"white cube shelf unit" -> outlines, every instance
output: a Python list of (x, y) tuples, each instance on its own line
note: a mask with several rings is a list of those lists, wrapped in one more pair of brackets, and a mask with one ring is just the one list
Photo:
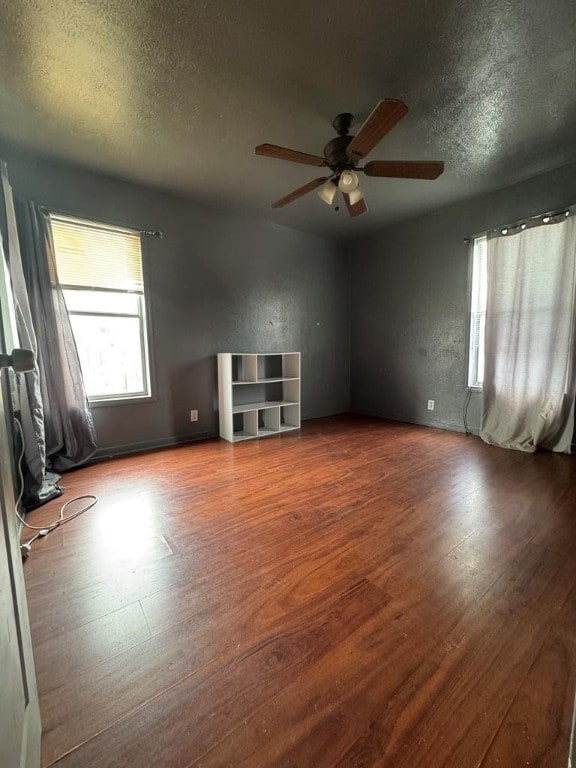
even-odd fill
[(282, 353), (218, 353), (219, 411), (220, 437), (233, 442), (286, 432), (300, 428), (300, 352), (286, 352)]

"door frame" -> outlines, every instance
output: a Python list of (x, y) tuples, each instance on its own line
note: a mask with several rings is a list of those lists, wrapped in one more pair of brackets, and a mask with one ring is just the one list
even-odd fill
[[(19, 539), (20, 535), (20, 525), (15, 513), (17, 504), (15, 486), (17, 475), (14, 456), (14, 430), (12, 396), (16, 382), (14, 373), (9, 369), (0, 369), (0, 525), (3, 530), (16, 634), (25, 705), (18, 768), (39, 768), (41, 756), (41, 723), (23, 570)], [(10, 285), (10, 277), (4, 249), (9, 252), (10, 227), (0, 227), (0, 351), (11, 352), (18, 344), (14, 306)], [(2, 209), (13, 203), (5, 198), (11, 191), (7, 182), (6, 169), (2, 163), (2, 186), (0, 201)], [(4, 632), (4, 622), (0, 622), (0, 631)], [(3, 215), (0, 222), (5, 223)]]

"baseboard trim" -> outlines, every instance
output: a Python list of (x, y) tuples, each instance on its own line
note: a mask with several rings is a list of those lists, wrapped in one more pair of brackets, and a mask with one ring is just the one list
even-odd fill
[(325, 412), (321, 413), (312, 413), (301, 414), (301, 421), (313, 420), (314, 419), (328, 418), (345, 414), (352, 412), (348, 409), (342, 410), (331, 411), (328, 413)]
[[(119, 456), (133, 454), (197, 442), (218, 437), (218, 432), (206, 432), (187, 436), (171, 436), (164, 438), (101, 448), (97, 449), (94, 455), (86, 464), (94, 463)], [(374, 410), (357, 408), (349, 411), (339, 411), (334, 413), (314, 415), (308, 414), (302, 416), (302, 421), (329, 417), (349, 413), (402, 423), (407, 423), (461, 433), (465, 433), (464, 425), (432, 419), (419, 419), (398, 415), (392, 415)], [(468, 433), (478, 436), (480, 430), (468, 427)]]
[(206, 432), (198, 434), (178, 437), (174, 436), (152, 440), (107, 447), (97, 449), (94, 455), (86, 464), (89, 464), (123, 455), (132, 454), (149, 451), (206, 440), (211, 438), (218, 437), (218, 433)]
[[(219, 432), (206, 432), (187, 436), (173, 436), (152, 440), (107, 447), (98, 448), (93, 457), (85, 464), (90, 464), (120, 456), (144, 452), (196, 442), (218, 437)], [(302, 421), (338, 415), (345, 412), (340, 411), (328, 414), (314, 415), (307, 414), (302, 416)]]
[(462, 433), (469, 433), (477, 436), (480, 433), (478, 429), (469, 427), (465, 429), (463, 424), (454, 423), (435, 419), (417, 418), (402, 415), (385, 413), (373, 410), (356, 408), (352, 410), (352, 413), (397, 422), (414, 424), (433, 428)]

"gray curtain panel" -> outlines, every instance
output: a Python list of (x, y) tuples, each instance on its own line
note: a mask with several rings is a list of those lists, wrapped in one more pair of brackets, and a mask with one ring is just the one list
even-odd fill
[(32, 320), (36, 335), (41, 399), (43, 404), (47, 467), (58, 472), (67, 470), (83, 463), (93, 455), (97, 447), (95, 428), (86, 395), (76, 346), (64, 299), (57, 277), (52, 237), (48, 215), (37, 205), (29, 201), (16, 201), (16, 212), (23, 269)]
[(573, 207), (569, 213), (509, 234), (491, 237), (488, 241), (488, 290), (486, 315), (485, 366), (481, 436), (486, 443), (531, 452), (539, 448), (570, 453), (574, 428), (574, 413), (576, 394), (576, 211)]
[[(16, 384), (18, 391), (17, 417), (20, 421), (24, 438), (24, 458), (25, 466), (22, 467), (25, 485), (24, 492), (24, 502), (39, 495), (44, 481), (46, 460), (43, 405), (40, 389), (40, 373), (37, 363), (33, 372), (16, 375)], [(6, 164), (0, 160), (1, 185), (0, 190), (0, 207), (6, 259), (8, 265), (13, 296), (17, 326), (18, 342), (21, 348), (32, 350), (37, 357), (36, 337), (31, 316), (21, 259), (12, 191), (9, 181)]]

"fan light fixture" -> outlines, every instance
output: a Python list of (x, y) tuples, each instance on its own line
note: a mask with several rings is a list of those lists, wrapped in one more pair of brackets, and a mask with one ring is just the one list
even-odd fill
[(359, 181), (358, 176), (354, 171), (350, 170), (344, 170), (341, 174), (338, 184), (339, 189), (344, 193), (348, 194), (358, 188)]
[(329, 205), (332, 205), (338, 189), (336, 185), (332, 180), (328, 180), (320, 189), (317, 193), (321, 200), (322, 200)]

